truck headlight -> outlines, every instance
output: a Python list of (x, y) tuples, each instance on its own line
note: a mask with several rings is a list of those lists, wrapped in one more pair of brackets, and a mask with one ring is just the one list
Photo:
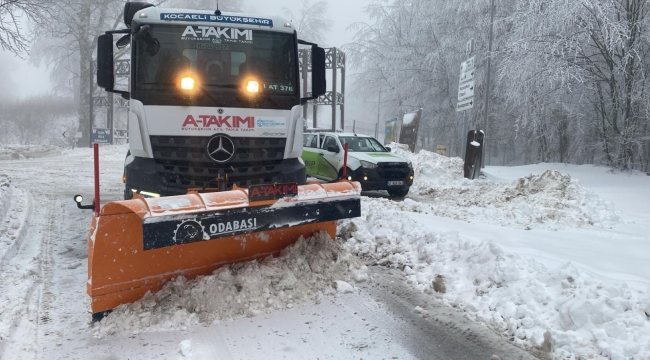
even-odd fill
[(260, 88), (259, 83), (258, 81), (254, 80), (249, 80), (246, 85), (246, 91), (250, 93), (258, 93)]
[(377, 168), (377, 165), (373, 163), (366, 161), (360, 160), (360, 163), (361, 167), (368, 169), (372, 169)]
[(186, 90), (189, 91), (194, 90), (196, 81), (195, 80), (193, 77), (182, 77), (180, 83), (180, 87), (182, 90)]

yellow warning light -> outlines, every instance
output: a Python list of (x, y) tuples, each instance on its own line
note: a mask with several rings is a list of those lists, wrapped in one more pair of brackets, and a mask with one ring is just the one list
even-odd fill
[(363, 180), (364, 178), (364, 181), (367, 181), (368, 180), (368, 176), (364, 176)]

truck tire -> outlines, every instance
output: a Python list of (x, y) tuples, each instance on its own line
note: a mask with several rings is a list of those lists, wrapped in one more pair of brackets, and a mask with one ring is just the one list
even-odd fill
[(411, 188), (403, 188), (401, 189), (387, 190), (390, 196), (394, 198), (404, 198), (408, 193), (410, 189)]
[(131, 190), (132, 189), (125, 185), (124, 196), (124, 200), (131, 200), (133, 198), (133, 194)]

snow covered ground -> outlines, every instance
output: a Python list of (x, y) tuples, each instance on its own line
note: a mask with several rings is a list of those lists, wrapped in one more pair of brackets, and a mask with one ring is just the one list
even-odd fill
[[(413, 155), (398, 146), (393, 146), (400, 153), (411, 158), (416, 169), (416, 180), (409, 199), (399, 204), (385, 199), (369, 199), (364, 202), (364, 217), (346, 221), (342, 234), (355, 254), (383, 264), (403, 269), (411, 283), (421, 290), (435, 294), (436, 279), (445, 281), (445, 293), (436, 296), (526, 346), (538, 346), (544, 342), (544, 334), (548, 331), (558, 357), (650, 358), (650, 234), (650, 210), (643, 206), (650, 198), (650, 177), (640, 173), (615, 174), (602, 167), (547, 164), (509, 168), (497, 167), (486, 169), (487, 179), (472, 182), (462, 178), (460, 159), (451, 159), (426, 151)], [(583, 188), (581, 178), (591, 187)]]
[[(474, 182), (462, 179), (461, 162), (424, 151), (415, 155), (395, 149), (413, 160), (417, 177), (408, 199), (401, 201), (363, 197), (361, 218), (344, 221), (339, 228), (341, 240), (332, 241), (319, 236), (302, 240), (278, 258), (231, 266), (195, 281), (174, 280), (165, 289), (138, 302), (121, 307), (98, 324), (90, 325), (85, 291), (86, 241), (90, 213), (76, 209), (71, 196), (92, 193), (91, 151), (87, 149), (65, 150), (51, 157), (0, 161), (0, 359), (64, 358), (135, 359), (293, 358), (372, 359), (489, 359), (494, 353), (503, 359), (531, 358), (519, 348), (561, 359), (650, 359), (650, 210), (645, 206), (650, 198), (650, 177), (639, 173), (612, 174), (604, 167), (546, 164), (509, 168), (486, 168), (486, 178)], [(101, 147), (102, 201), (117, 200), (122, 195), (121, 172), (126, 147)], [(376, 265), (393, 269), (388, 273)]]

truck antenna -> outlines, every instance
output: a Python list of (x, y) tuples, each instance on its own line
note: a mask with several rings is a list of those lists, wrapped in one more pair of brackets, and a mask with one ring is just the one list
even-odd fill
[(219, 9), (219, 4), (218, 0), (217, 1), (217, 10), (215, 11), (215, 15), (220, 16), (222, 14), (220, 10)]

